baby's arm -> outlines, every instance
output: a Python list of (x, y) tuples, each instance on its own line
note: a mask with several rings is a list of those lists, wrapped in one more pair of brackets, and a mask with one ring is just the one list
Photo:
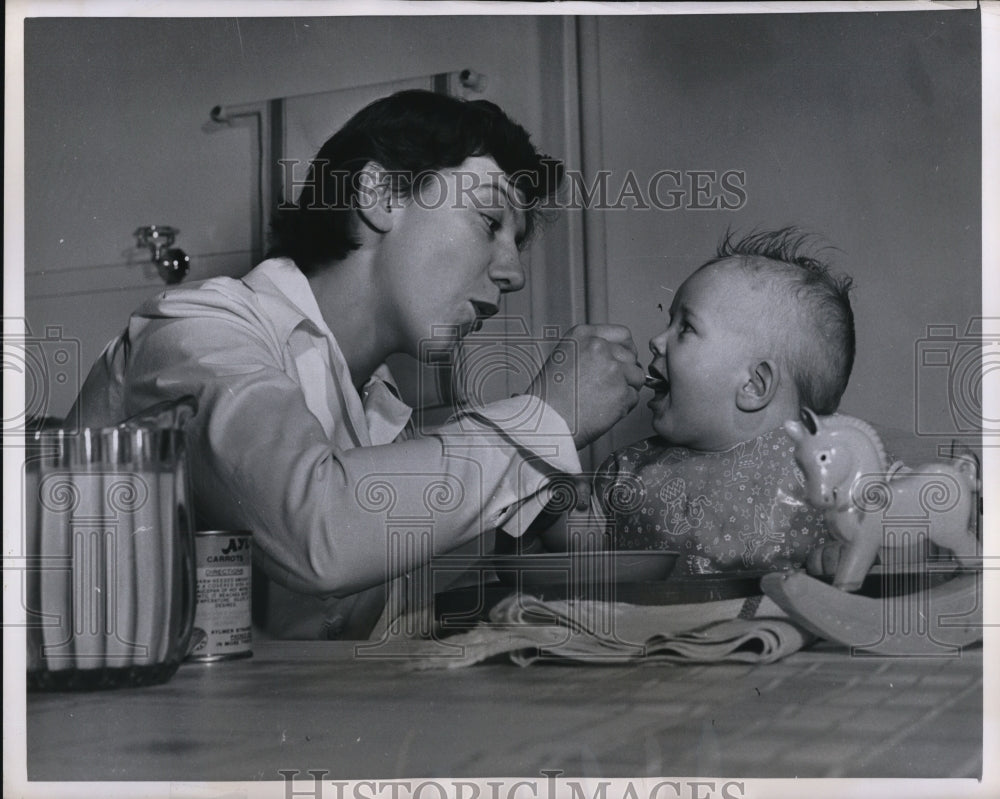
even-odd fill
[(553, 496), (519, 539), (497, 530), (495, 548), (496, 553), (500, 555), (534, 554), (544, 552), (565, 552), (569, 546), (569, 529), (577, 529), (588, 521), (590, 511), (589, 502), (591, 491), (589, 475), (565, 475), (551, 486)]
[(495, 553), (499, 555), (511, 555), (534, 554), (548, 552), (560, 552), (566, 550), (565, 535), (566, 513), (561, 510), (555, 510), (551, 503), (531, 523), (522, 536), (516, 538), (498, 529), (495, 540)]
[(613, 538), (607, 535), (614, 525), (613, 509), (606, 506), (606, 499), (616, 495), (615, 486), (621, 475), (623, 467), (616, 452), (611, 454), (596, 473), (564, 474), (550, 485), (551, 498), (543, 510), (533, 521), (519, 542), (498, 532), (496, 550), (498, 554), (529, 554), (539, 552), (560, 552), (586, 550), (603, 550), (612, 548)]
[(608, 489), (616, 480), (618, 465), (616, 457), (613, 453), (595, 474), (573, 476), (571, 485), (564, 486), (547, 508), (553, 512), (539, 536), (546, 550), (555, 552), (611, 549), (612, 540), (607, 534), (614, 524), (611, 509), (605, 506), (604, 499), (614, 493)]

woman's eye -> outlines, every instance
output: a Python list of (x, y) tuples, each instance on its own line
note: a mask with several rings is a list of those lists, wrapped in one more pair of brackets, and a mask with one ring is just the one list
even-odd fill
[(487, 214), (481, 214), (481, 215), (491, 234), (495, 234), (501, 227), (501, 221)]

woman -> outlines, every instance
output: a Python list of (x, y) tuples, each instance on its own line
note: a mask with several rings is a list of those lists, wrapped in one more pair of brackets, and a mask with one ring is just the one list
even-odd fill
[[(600, 435), (634, 406), (643, 376), (628, 329), (614, 326), (577, 327), (558, 346), (523, 396), (464, 410), (460, 418), (417, 438), (383, 361), (397, 351), (426, 359), (453, 347), (498, 308), (501, 295), (521, 289), (526, 279), (519, 259), (543, 200), (556, 190), (562, 165), (538, 155), (526, 132), (492, 103), (464, 101), (429, 92), (407, 91), (377, 101), (360, 111), (321, 148), (296, 203), (277, 212), (269, 257), (241, 280), (219, 278), (160, 294), (134, 313), (125, 332), (111, 343), (87, 379), (75, 408), (83, 425), (109, 425), (163, 400), (194, 394), (199, 408), (188, 428), (198, 528), (253, 530), (256, 563), (269, 578), (267, 626), (281, 636), (365, 636), (382, 607), (387, 580), (499, 527), (517, 536), (545, 500), (545, 485), (554, 474), (580, 472), (576, 450)], [(432, 546), (397, 546), (399, 520), (424, 520)], [(258, 605), (264, 584), (253, 586)]]

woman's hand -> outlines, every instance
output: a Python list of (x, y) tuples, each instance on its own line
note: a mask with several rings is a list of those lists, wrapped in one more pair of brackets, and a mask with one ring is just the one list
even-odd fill
[(637, 403), (639, 390), (642, 386), (644, 371), (637, 361), (637, 349), (628, 328), (620, 325), (580, 325), (571, 329), (557, 345), (528, 389), (528, 393), (539, 397), (560, 414), (570, 428), (576, 447), (580, 449), (599, 437), (629, 412)]

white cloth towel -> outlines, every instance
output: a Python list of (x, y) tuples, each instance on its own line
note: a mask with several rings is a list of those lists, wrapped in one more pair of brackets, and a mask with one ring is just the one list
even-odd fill
[(706, 663), (722, 662), (769, 663), (791, 654), (813, 640), (812, 636), (794, 623), (773, 601), (763, 596), (683, 605), (640, 605), (582, 600), (542, 600), (527, 594), (515, 594), (503, 599), (490, 611), (489, 620), (466, 632), (446, 639), (449, 651), (416, 660), (417, 668), (454, 668), (473, 664), (506, 653), (517, 664), (524, 666), (543, 660), (569, 660), (586, 664), (621, 664), (627, 662)]

